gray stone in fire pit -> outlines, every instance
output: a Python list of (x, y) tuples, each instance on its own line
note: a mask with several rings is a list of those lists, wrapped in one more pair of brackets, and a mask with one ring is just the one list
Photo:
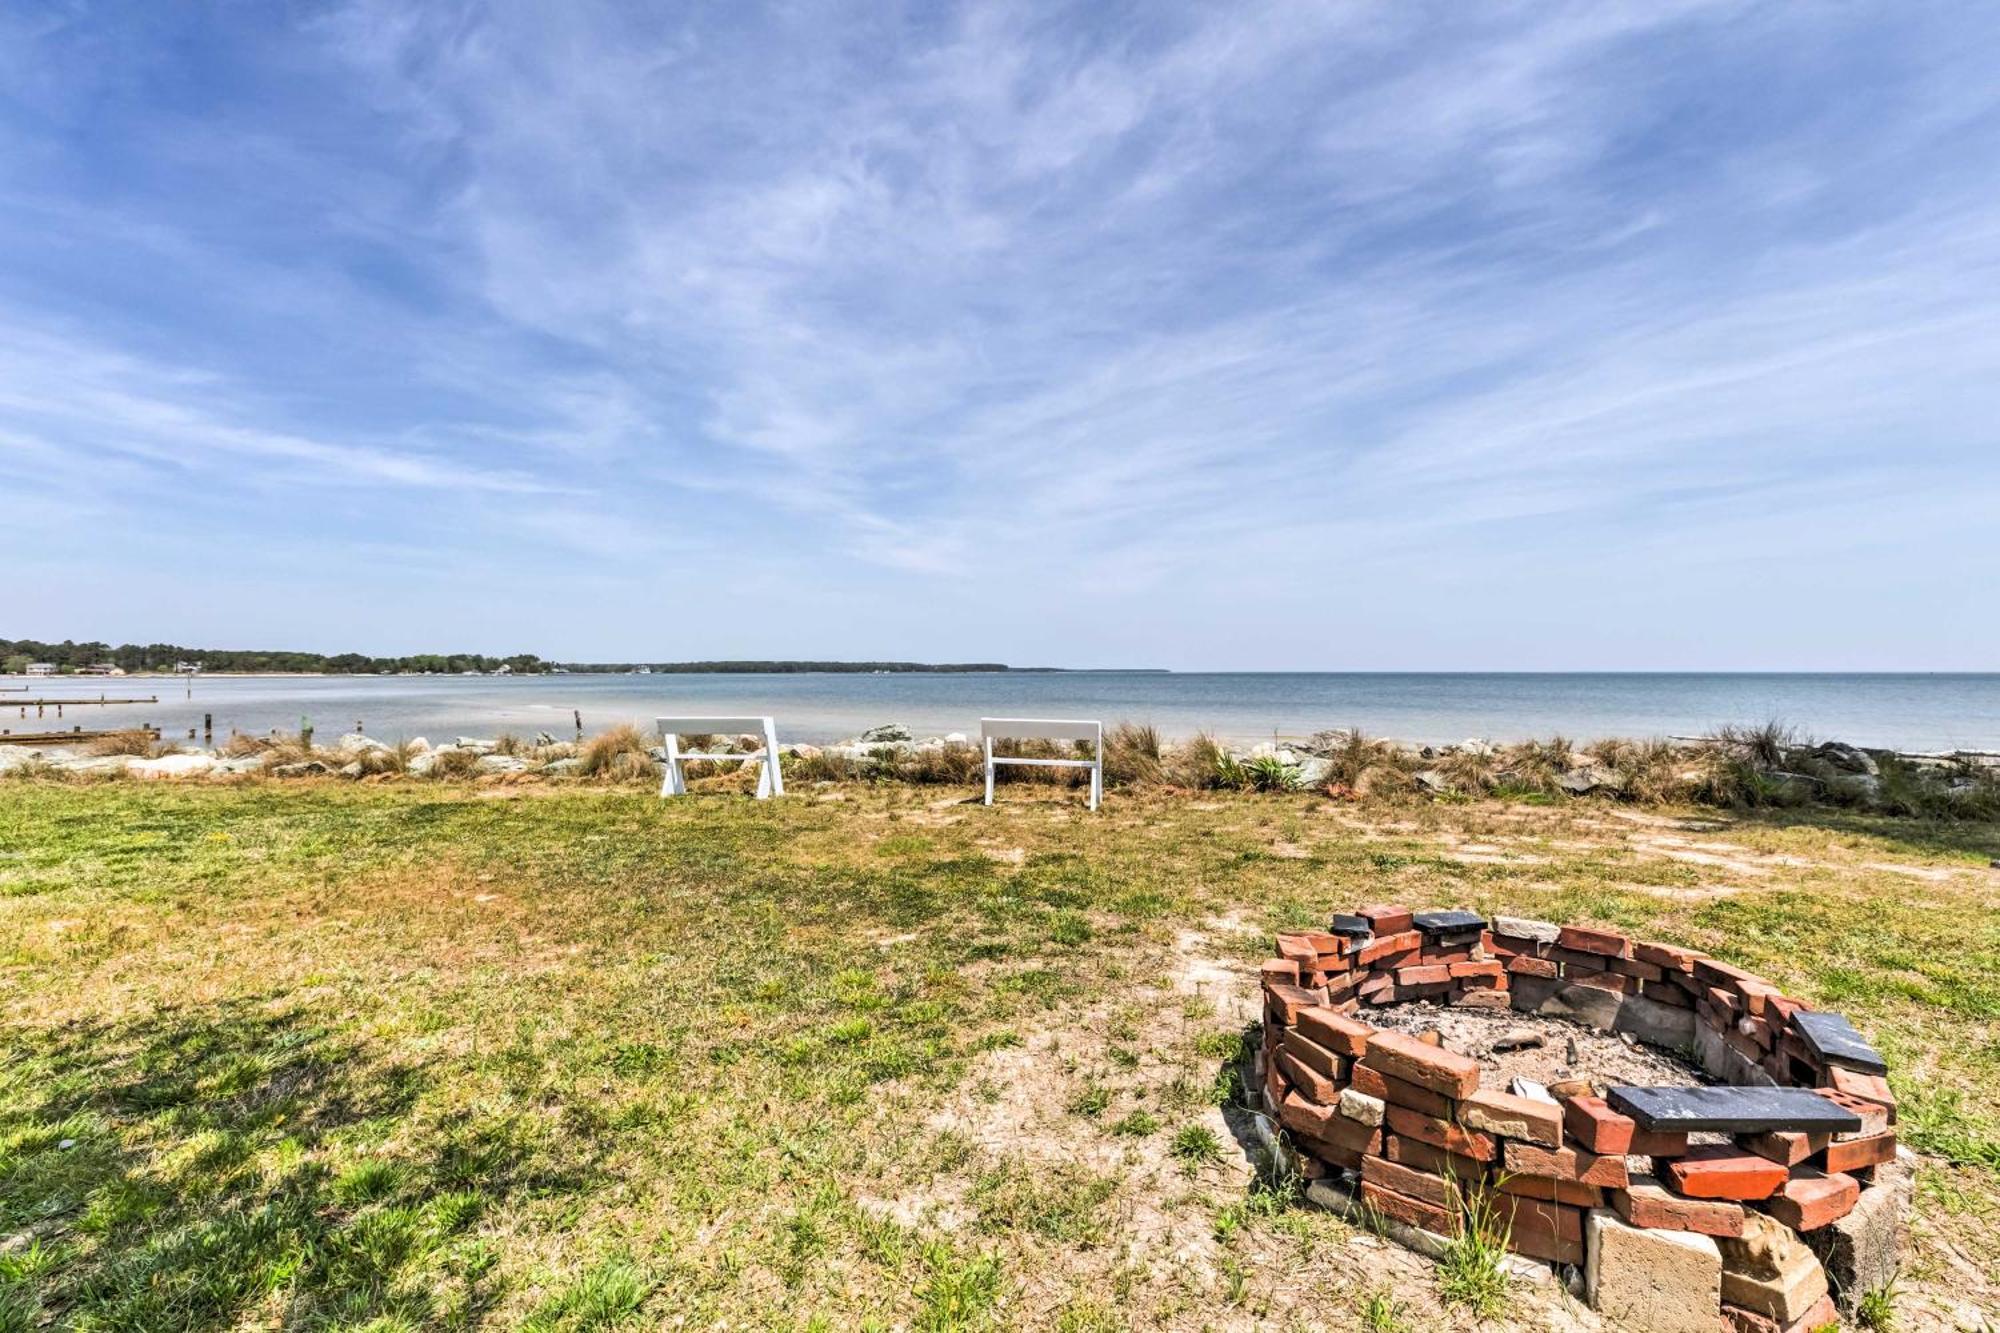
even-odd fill
[(1781, 1129), (1799, 1132), (1857, 1132), (1861, 1127), (1860, 1117), (1808, 1089), (1779, 1087), (1621, 1087), (1611, 1087), (1606, 1097), (1613, 1108), (1634, 1118), (1646, 1131), (1712, 1131), (1752, 1133)]
[(1414, 914), (1413, 922), (1416, 928), (1426, 934), (1458, 934), (1483, 930), (1486, 925), (1485, 919), (1474, 913), (1463, 910), (1421, 912)]
[(1349, 914), (1336, 914), (1332, 918), (1327, 931), (1335, 935), (1354, 937), (1370, 937), (1373, 933), (1372, 923), (1366, 918)]
[(1840, 1065), (1876, 1074), (1884, 1074), (1888, 1071), (1885, 1061), (1844, 1017), (1836, 1013), (1803, 1011), (1794, 1015), (1793, 1022), (1802, 1038), (1823, 1063)]

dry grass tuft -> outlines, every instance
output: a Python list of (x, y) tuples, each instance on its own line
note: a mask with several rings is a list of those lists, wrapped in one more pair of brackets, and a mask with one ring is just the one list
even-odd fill
[(144, 757), (151, 757), (163, 752), (160, 747), (162, 743), (150, 732), (142, 729), (132, 729), (111, 734), (92, 741), (86, 751), (89, 755), (98, 756), (129, 755)]
[(1160, 739), (1154, 726), (1120, 722), (1113, 726), (1105, 738), (1104, 779), (1107, 784), (1122, 786), (1159, 786), (1164, 777)]
[(577, 756), (581, 761), (581, 776), (608, 781), (628, 781), (641, 778), (654, 779), (658, 774), (649, 752), (650, 747), (646, 736), (632, 725), (620, 725), (590, 738), (581, 748)]

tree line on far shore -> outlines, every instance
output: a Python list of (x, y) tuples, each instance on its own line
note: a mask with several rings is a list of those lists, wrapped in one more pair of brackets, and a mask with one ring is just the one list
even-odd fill
[(108, 665), (130, 672), (169, 671), (188, 663), (210, 672), (368, 674), (494, 672), (504, 667), (514, 674), (540, 674), (560, 670), (578, 673), (620, 673), (644, 668), (656, 673), (949, 672), (1008, 671), (1003, 663), (929, 664), (902, 662), (763, 661), (714, 661), (671, 663), (555, 663), (527, 653), (499, 657), (472, 653), (422, 654), (388, 657), (356, 653), (326, 654), (296, 651), (224, 650), (159, 643), (110, 645), (102, 642), (0, 640), (0, 666), (7, 674), (21, 674), (30, 663), (50, 663), (63, 673)]

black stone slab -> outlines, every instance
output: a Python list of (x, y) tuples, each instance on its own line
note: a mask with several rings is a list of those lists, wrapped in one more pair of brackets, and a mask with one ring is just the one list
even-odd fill
[(1844, 1017), (1836, 1013), (1802, 1011), (1795, 1014), (1792, 1021), (1804, 1042), (1823, 1064), (1834, 1064), (1880, 1075), (1887, 1072), (1886, 1062)]
[(1485, 919), (1472, 912), (1461, 910), (1421, 912), (1414, 914), (1413, 923), (1417, 929), (1427, 934), (1474, 932), (1483, 930), (1487, 924)]
[(1349, 914), (1336, 914), (1332, 918), (1327, 932), (1337, 935), (1366, 938), (1373, 936), (1373, 927), (1367, 918)]
[(1672, 1086), (1664, 1087), (1611, 1087), (1606, 1098), (1614, 1109), (1633, 1118), (1644, 1130), (1661, 1132), (1716, 1131), (1741, 1134), (1780, 1130), (1814, 1133), (1855, 1132), (1861, 1127), (1860, 1117), (1808, 1089), (1779, 1087), (1716, 1087)]

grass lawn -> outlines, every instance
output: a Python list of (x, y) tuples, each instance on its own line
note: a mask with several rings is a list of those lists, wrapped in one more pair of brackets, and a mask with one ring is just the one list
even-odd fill
[[(1510, 803), (1341, 805), (1314, 796), (1119, 796), (1095, 817), (1044, 789), (1017, 788), (993, 811), (934, 788), (836, 786), (762, 804), (724, 797), (664, 803), (638, 791), (345, 783), (228, 786), (0, 781), (0, 1333), (31, 1329), (448, 1328), (1435, 1328), (1473, 1323), (1439, 1300), (1433, 1266), (1256, 1182), (1233, 1135), (1231, 1070), (1270, 933), (1370, 899), (1595, 921), (1709, 949), (1852, 1017), (1892, 1061), (1905, 1141), (1924, 1151), (1914, 1249), (1896, 1301), (1906, 1328), (2000, 1308), (2000, 870), (2000, 828)], [(1498, 1327), (1603, 1327), (1548, 1288), (1517, 1288)]]

